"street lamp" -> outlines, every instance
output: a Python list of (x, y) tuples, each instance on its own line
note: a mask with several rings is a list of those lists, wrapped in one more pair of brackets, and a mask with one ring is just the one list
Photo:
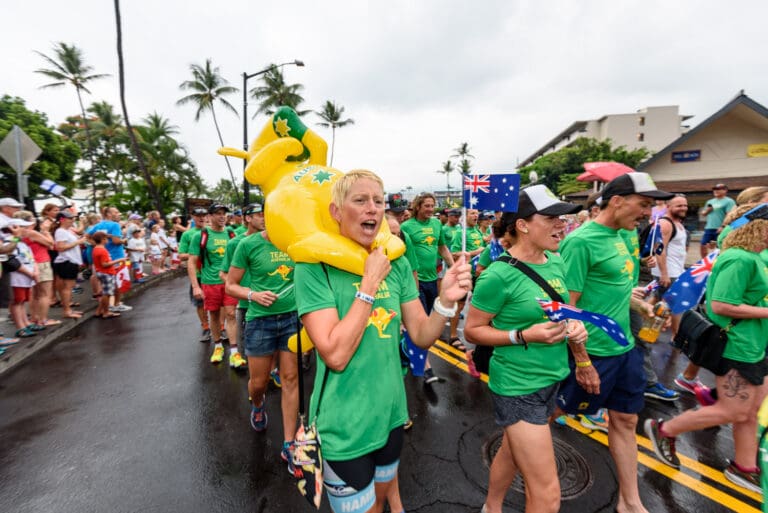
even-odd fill
[[(243, 92), (243, 149), (247, 152), (249, 143), (248, 138), (248, 126), (247, 109), (248, 105), (247, 94), (247, 81), (252, 78), (266, 73), (274, 69), (280, 68), (286, 65), (295, 65), (298, 67), (304, 67), (304, 62), (297, 59), (296, 60), (276, 65), (272, 65), (260, 71), (250, 74), (242, 72), (243, 82), (242, 90)], [(243, 196), (244, 206), (249, 203), (250, 195), (250, 185), (245, 177), (243, 179), (243, 188), (244, 194)], [(247, 161), (244, 159), (243, 170), (247, 165)]]

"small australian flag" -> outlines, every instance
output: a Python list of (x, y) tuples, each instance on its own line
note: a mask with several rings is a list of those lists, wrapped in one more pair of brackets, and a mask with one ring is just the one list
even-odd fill
[(463, 184), (464, 202), (466, 208), (507, 212), (517, 212), (520, 184), (520, 174), (475, 174), (465, 176)]
[(552, 300), (537, 299), (549, 319), (554, 322), (558, 322), (568, 319), (578, 320), (584, 322), (588, 322), (601, 329), (617, 343), (622, 346), (627, 346), (629, 342), (619, 324), (613, 319), (604, 315), (583, 310), (567, 304)]

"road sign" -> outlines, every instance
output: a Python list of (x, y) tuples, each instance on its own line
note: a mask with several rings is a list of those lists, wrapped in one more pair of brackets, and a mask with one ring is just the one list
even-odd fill
[(23, 174), (42, 152), (42, 150), (19, 126), (15, 125), (0, 144), (0, 156), (17, 172), (18, 194), (18, 200), (23, 203), (23, 197), (29, 192), (25, 192), (26, 186), (26, 180)]

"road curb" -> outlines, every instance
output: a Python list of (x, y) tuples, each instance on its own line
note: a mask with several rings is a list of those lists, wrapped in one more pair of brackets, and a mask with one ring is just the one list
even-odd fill
[[(38, 335), (32, 339), (23, 339), (16, 345), (10, 347), (0, 358), (0, 378), (20, 366), (28, 359), (54, 344), (66, 338), (76, 330), (84, 323), (93, 318), (97, 306), (94, 302), (88, 306), (82, 307), (83, 315), (80, 319), (62, 319), (62, 324), (45, 330), (43, 336)], [(172, 279), (186, 274), (186, 268), (181, 268), (176, 270), (168, 271), (159, 275), (149, 277), (146, 282), (139, 284), (132, 284), (132, 289), (127, 293), (123, 297), (127, 299), (140, 295), (147, 290), (166, 280)]]

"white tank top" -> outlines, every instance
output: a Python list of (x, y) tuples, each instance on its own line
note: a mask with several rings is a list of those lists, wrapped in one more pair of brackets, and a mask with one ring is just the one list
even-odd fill
[[(667, 245), (666, 260), (668, 274), (670, 278), (677, 278), (685, 271), (685, 262), (687, 251), (686, 245), (687, 235), (686, 231), (682, 225), (675, 223), (675, 227), (677, 232)], [(651, 274), (658, 279), (661, 275), (658, 265), (651, 269)], [(665, 218), (664, 223), (669, 222)]]

